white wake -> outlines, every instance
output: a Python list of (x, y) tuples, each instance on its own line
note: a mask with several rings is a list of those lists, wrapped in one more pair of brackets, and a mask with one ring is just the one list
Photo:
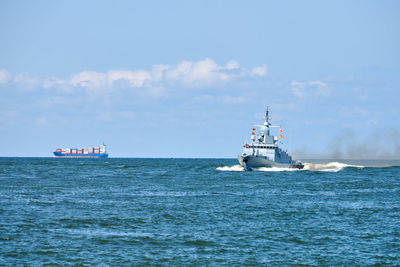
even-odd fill
[(261, 167), (253, 169), (256, 171), (270, 172), (274, 172), (291, 171), (299, 171), (300, 169), (284, 167)]
[[(261, 167), (253, 169), (254, 171), (271, 172), (294, 171), (318, 171), (333, 172), (337, 172), (342, 170), (347, 167), (362, 168), (366, 167), (365, 166), (348, 164), (337, 162), (330, 162), (328, 163), (304, 163), (304, 168), (302, 169), (291, 168), (279, 167)], [(245, 171), (245, 170), (241, 165), (237, 164), (238, 165), (217, 167), (216, 170), (223, 171)]]
[(241, 165), (237, 164), (238, 165), (229, 166), (217, 167), (216, 170), (223, 171), (245, 171), (245, 170)]
[(364, 166), (358, 165), (354, 165), (337, 162), (330, 162), (328, 163), (305, 163), (304, 166), (303, 170), (318, 171), (337, 172), (342, 170), (347, 167), (364, 168)]

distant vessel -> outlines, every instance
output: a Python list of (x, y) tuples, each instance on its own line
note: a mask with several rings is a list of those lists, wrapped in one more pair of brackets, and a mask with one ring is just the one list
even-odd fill
[(78, 148), (58, 148), (53, 152), (54, 156), (54, 157), (65, 158), (107, 158), (108, 154), (106, 150), (106, 145), (104, 144), (98, 147), (84, 148), (76, 149)]
[[(301, 169), (305, 166), (299, 161), (293, 160), (289, 154), (278, 146), (278, 137), (270, 134), (270, 128), (279, 127), (281, 126), (273, 125), (269, 122), (269, 111), (267, 107), (266, 114), (266, 120), (263, 125), (253, 125), (259, 129), (257, 136), (255, 132), (256, 128), (253, 128), (253, 130), (250, 143), (244, 144), (244, 148), (242, 154), (238, 156), (238, 160), (241, 166), (248, 170), (260, 167), (285, 167)], [(280, 129), (280, 138), (284, 138)]]

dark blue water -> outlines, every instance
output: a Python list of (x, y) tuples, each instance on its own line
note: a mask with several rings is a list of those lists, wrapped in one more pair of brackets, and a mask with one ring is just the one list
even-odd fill
[(312, 171), (257, 171), (249, 172), (237, 171), (236, 160), (186, 159), (108, 159), (0, 158), (0, 265), (39, 265), (50, 264), (69, 265), (73, 264), (92, 265), (102, 264), (109, 265), (207, 265), (211, 266), (274, 265), (304, 264), (309, 265), (400, 265), (400, 167), (341, 167), (334, 170), (314, 166)]

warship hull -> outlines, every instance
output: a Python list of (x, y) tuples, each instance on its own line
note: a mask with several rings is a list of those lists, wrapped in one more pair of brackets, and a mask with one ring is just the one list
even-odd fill
[(297, 162), (293, 164), (287, 163), (281, 163), (267, 159), (267, 157), (261, 156), (248, 155), (244, 156), (240, 155), (238, 157), (239, 164), (247, 170), (250, 170), (254, 168), (264, 167), (269, 168), (273, 167), (301, 169), (305, 166), (301, 163)]

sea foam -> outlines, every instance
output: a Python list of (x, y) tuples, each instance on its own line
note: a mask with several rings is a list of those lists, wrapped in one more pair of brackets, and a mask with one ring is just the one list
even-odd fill
[[(333, 172), (337, 172), (343, 170), (343, 169), (348, 167), (359, 168), (363, 168), (366, 166), (348, 164), (337, 162), (331, 162), (327, 163), (304, 163), (304, 168), (302, 169), (283, 167), (261, 167), (252, 169), (255, 171), (270, 172), (295, 171), (318, 171)], [(240, 165), (232, 165), (234, 166), (229, 166), (217, 167), (216, 169), (220, 171), (244, 171), (245, 169)]]
[(237, 164), (238, 165), (229, 166), (217, 167), (216, 169), (220, 171), (244, 171), (244, 169), (241, 165)]

